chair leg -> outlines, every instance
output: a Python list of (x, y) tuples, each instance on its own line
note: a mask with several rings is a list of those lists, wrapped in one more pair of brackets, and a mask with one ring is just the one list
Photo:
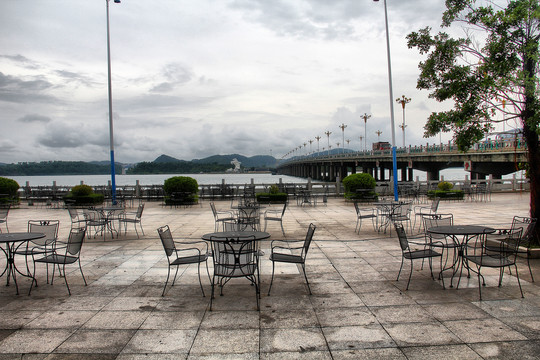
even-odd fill
[(168, 266), (168, 273), (165, 284), (163, 290), (162, 295), (163, 297), (166, 289), (166, 287), (169, 279), (170, 273), (170, 266)]
[(411, 268), (409, 276), (407, 285), (406, 290), (408, 290), (410, 282), (412, 276), (413, 268), (413, 262), (411, 259)]
[(520, 292), (523, 299), (524, 297), (520, 281), (517, 267), (517, 263), (514, 264), (516, 271), (516, 276), (520, 290)]
[(69, 286), (67, 279), (67, 277), (65, 271), (65, 263), (63, 267), (64, 276), (64, 280), (66, 284), (66, 286), (68, 290), (68, 293), (71, 297), (71, 294)]
[(534, 278), (532, 272), (530, 264), (530, 258), (531, 256), (530, 251), (531, 250), (527, 249), (527, 263), (532, 282), (534, 282)]
[(200, 272), (200, 262), (198, 262), (198, 276), (201, 289), (203, 296), (204, 298), (205, 296), (205, 295), (201, 279)]
[(84, 283), (86, 287), (87, 285), (87, 283), (84, 275), (82, 269), (80, 262), (80, 257), (79, 259), (79, 267)]
[(404, 261), (403, 262), (403, 258), (402, 256), (400, 268), (398, 274), (396, 281), (399, 281), (400, 273), (401, 273)]
[(302, 263), (302, 268), (306, 282), (309, 292), (309, 295), (313, 295), (312, 294), (309, 282), (307, 276), (306, 272), (305, 265), (306, 264)]
[(271, 281), (268, 292), (268, 296), (270, 296), (270, 292), (272, 287), (274, 276), (275, 267), (275, 263), (276, 262), (272, 261), (272, 274)]

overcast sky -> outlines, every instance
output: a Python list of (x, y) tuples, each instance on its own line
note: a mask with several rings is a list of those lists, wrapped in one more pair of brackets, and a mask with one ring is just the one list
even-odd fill
[[(153, 160), (162, 154), (188, 160), (219, 154), (272, 155), (279, 158), (316, 136), (322, 136), (318, 148), (328, 147), (327, 130), (331, 131), (330, 143), (334, 149), (343, 137), (351, 141), (346, 147), (357, 150), (365, 130), (361, 114), (373, 115), (367, 122), (367, 144), (378, 140), (376, 130), (381, 130), (380, 141), (391, 141), (388, 81), (383, 1), (362, 0), (123, 0), (120, 5), (110, 1), (110, 15), (114, 129), (116, 162), (128, 163)], [(1, 0), (0, 5), (0, 111), (1, 121), (0, 162), (64, 160), (109, 160), (109, 132), (107, 92), (106, 0)], [(404, 95), (413, 99), (406, 107), (406, 144), (436, 143), (440, 138), (423, 139), (423, 126), (429, 114), (441, 107), (416, 88), (420, 55), (406, 46), (406, 35), (425, 26), (439, 27), (445, 0), (388, 0), (394, 98)], [(396, 144), (402, 146), (402, 108), (395, 102)], [(343, 133), (339, 126), (347, 125)]]

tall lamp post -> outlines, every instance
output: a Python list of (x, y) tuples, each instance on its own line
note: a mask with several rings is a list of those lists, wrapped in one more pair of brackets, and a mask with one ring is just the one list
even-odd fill
[(344, 146), (345, 142), (344, 135), (344, 131), (347, 126), (343, 123), (338, 127), (341, 128), (342, 132), (342, 153), (344, 153)]
[(365, 125), (365, 132), (364, 137), (365, 141), (364, 146), (364, 151), (368, 150), (367, 149), (367, 120), (372, 117), (366, 113), (365, 113), (359, 117), (363, 118)]
[[(109, 1), (111, 0), (106, 0), (107, 31), (107, 52), (108, 74), (108, 97), (109, 119), (109, 126), (110, 148), (111, 175), (111, 190), (112, 204), (116, 206), (116, 193), (115, 170), (114, 147), (113, 120), (112, 97), (111, 65), (110, 46), (110, 37), (109, 14)], [(121, 3), (121, 0), (114, 0), (115, 3)]]
[(331, 131), (326, 131), (325, 134), (327, 135), (328, 141), (328, 155), (330, 155), (330, 143), (329, 138), (332, 133)]
[(402, 97), (396, 99), (396, 102), (401, 104), (403, 113), (403, 121), (401, 125), (399, 125), (402, 130), (403, 134), (403, 145), (404, 149), (406, 147), (405, 136), (405, 129), (407, 125), (405, 123), (405, 105), (409, 103), (411, 100), (411, 98), (408, 98), (404, 96), (406, 95), (402, 95)]
[[(389, 87), (389, 100), (390, 106), (391, 124), (392, 146), (393, 177), (394, 189), (394, 197), (395, 201), (398, 201), (398, 192), (397, 169), (396, 150), (395, 133), (394, 114), (393, 93), (392, 80), (391, 63), (390, 46), (388, 24), (387, 5), (386, 0), (383, 0), (385, 17), (385, 27), (386, 33), (387, 53), (388, 71)], [(374, 2), (378, 2), (380, 0), (373, 0)]]
[(321, 138), (321, 136), (316, 136), (315, 138), (317, 141), (317, 156), (319, 156), (320, 150), (319, 146), (319, 142)]
[(365, 136), (359, 136), (360, 144), (360, 150), (361, 152), (362, 145), (362, 141), (364, 137)]
[(309, 152), (311, 156), (312, 154), (312, 143), (315, 141), (311, 139), (309, 140), (308, 141), (310, 145), (310, 149)]

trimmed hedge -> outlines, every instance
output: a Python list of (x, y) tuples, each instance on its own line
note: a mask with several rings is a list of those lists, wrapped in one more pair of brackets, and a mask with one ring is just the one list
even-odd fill
[(18, 202), (19, 199), (18, 194), (19, 184), (15, 180), (3, 177), (0, 177), (0, 203), (7, 203)]
[(453, 200), (462, 200), (464, 197), (464, 192), (461, 190), (450, 190), (446, 191), (440, 190), (429, 190), (427, 194), (429, 199), (434, 198), (441, 198), (442, 200), (446, 199)]
[(286, 193), (257, 193), (256, 196), (257, 202), (262, 203), (283, 203), (287, 202), (288, 196)]
[[(345, 190), (345, 198), (353, 200), (360, 200), (364, 199), (369, 200), (377, 199), (377, 195), (374, 190), (376, 186), (376, 182), (374, 178), (369, 174), (365, 173), (358, 173), (356, 174), (352, 174), (344, 178), (342, 182), (344, 186)], [(358, 193), (357, 190), (361, 190)]]
[(165, 205), (190, 205), (198, 203), (198, 183), (194, 178), (183, 176), (175, 176), (165, 180), (163, 188), (165, 195)]
[(99, 205), (103, 203), (105, 198), (103, 194), (97, 194), (93, 193), (93, 188), (88, 185), (83, 184), (72, 187), (70, 192), (64, 198), (64, 202), (77, 206), (95, 205)]

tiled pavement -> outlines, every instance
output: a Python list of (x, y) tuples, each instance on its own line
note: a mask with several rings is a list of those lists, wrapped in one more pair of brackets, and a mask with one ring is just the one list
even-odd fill
[[(308, 258), (307, 269), (314, 295), (309, 296), (301, 274), (296, 266), (278, 266), (271, 297), (266, 294), (270, 280), (269, 241), (263, 243), (261, 311), (256, 311), (254, 288), (241, 279), (226, 284), (224, 297), (216, 296), (213, 311), (209, 311), (209, 296), (201, 297), (195, 267), (181, 268), (176, 284), (160, 297), (168, 266), (155, 228), (169, 223), (175, 238), (199, 238), (202, 234), (213, 231), (214, 224), (208, 201), (190, 208), (165, 208), (157, 203), (148, 203), (143, 214), (144, 237), (137, 239), (132, 228), (119, 239), (88, 239), (82, 248), (83, 269), (89, 285), (85, 287), (77, 268), (67, 272), (73, 295), (69, 297), (62, 278), (56, 277), (54, 285), (46, 284), (44, 267), (38, 269), (39, 286), (28, 296), (29, 280), (18, 276), (22, 295), (16, 295), (14, 286), (5, 287), (5, 275), (0, 281), (0, 359), (373, 359), (484, 358), (519, 359), (540, 357), (540, 289), (531, 280), (524, 262), (519, 267), (525, 298), (521, 299), (515, 277), (506, 273), (502, 287), (497, 287), (498, 272), (487, 271), (487, 286), (483, 289), (484, 301), (478, 301), (477, 277), (463, 277), (459, 289), (442, 289), (440, 282), (431, 279), (428, 269), (416, 264), (409, 291), (405, 291), (408, 267), (399, 282), (395, 280), (400, 264), (401, 253), (396, 237), (374, 232), (370, 223), (365, 223), (359, 235), (354, 232), (355, 218), (353, 205), (340, 199), (329, 199), (328, 206), (306, 207), (289, 206), (285, 216), (284, 225), (288, 239), (302, 239), (310, 221), (318, 226)], [(453, 212), (456, 224), (508, 225), (513, 215), (527, 216), (530, 194), (494, 194), (491, 202), (443, 202), (438, 212)], [(60, 238), (66, 238), (70, 227), (67, 210), (22, 207), (11, 211), (9, 217), (9, 231), (25, 231), (28, 219), (59, 219), (61, 223)], [(278, 224), (271, 223), (268, 230), (274, 240), (283, 238)], [(540, 263), (534, 260), (535, 276), (540, 280)], [(217, 202), (217, 208), (228, 209), (229, 202)], [(206, 293), (210, 292), (208, 278), (203, 278)]]

